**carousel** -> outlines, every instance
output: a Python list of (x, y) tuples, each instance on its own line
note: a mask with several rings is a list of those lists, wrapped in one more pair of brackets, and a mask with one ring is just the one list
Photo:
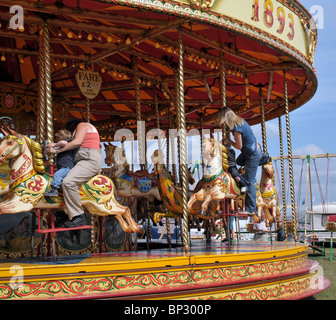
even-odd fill
[[(14, 2), (0, 0), (0, 101), (1, 105), (0, 182), (0, 299), (133, 299), (251, 300), (300, 299), (314, 295), (328, 288), (330, 281), (322, 276), (318, 262), (308, 259), (308, 244), (298, 242), (289, 113), (312, 99), (318, 86), (314, 61), (317, 35), (311, 15), (297, 0), (243, 0), (239, 1), (189, 0), (77, 0), (25, 0)], [(261, 124), (263, 153), (267, 153), (266, 121), (279, 118), (279, 129), (281, 171), (284, 176), (284, 138), (287, 142), (292, 216), (290, 221), (280, 206), (279, 190), (274, 187), (274, 168), (271, 160), (261, 167), (261, 181), (256, 181), (257, 211), (255, 216), (244, 214), (244, 195), (228, 171), (228, 149), (223, 140), (230, 133), (218, 123), (218, 111), (226, 106), (251, 124)], [(56, 198), (44, 195), (57, 168), (55, 158), (46, 154), (46, 144), (54, 141), (54, 133), (72, 118), (86, 120), (99, 130), (104, 160), (102, 170), (79, 188), (87, 224), (67, 229), (63, 224), (67, 217), (62, 192)], [(232, 219), (247, 222), (247, 231), (253, 233), (255, 224), (264, 223), (268, 228), (266, 241), (232, 240), (230, 223)], [(155, 225), (163, 225), (166, 239), (153, 239), (152, 232)], [(194, 240), (190, 231), (193, 227), (204, 230), (204, 239)], [(275, 235), (283, 229), (284, 241), (277, 241)], [(210, 236), (216, 229), (221, 238), (216, 241)], [(282, 132), (281, 118), (285, 118), (286, 134)], [(196, 184), (194, 172), (197, 166), (200, 176)], [(228, 241), (221, 241), (224, 232)], [(293, 234), (293, 241), (289, 240), (288, 233)]]

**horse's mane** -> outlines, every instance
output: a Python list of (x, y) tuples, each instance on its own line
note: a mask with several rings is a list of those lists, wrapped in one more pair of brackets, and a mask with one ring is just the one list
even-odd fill
[(39, 173), (45, 173), (44, 159), (43, 156), (42, 149), (41, 145), (37, 142), (33, 140), (26, 136), (24, 136), (27, 142), (27, 144), (32, 153), (33, 157), (33, 165), (35, 170)]
[(222, 151), (222, 164), (223, 170), (227, 172), (229, 167), (228, 158), (228, 151), (226, 147), (221, 144), (221, 143), (216, 140), (212, 138), (210, 138), (210, 141), (216, 143)]

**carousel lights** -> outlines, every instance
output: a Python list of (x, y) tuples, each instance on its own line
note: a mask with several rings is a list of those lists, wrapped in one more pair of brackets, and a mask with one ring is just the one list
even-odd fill
[(2, 62), (6, 61), (6, 58), (5, 53), (2, 53), (1, 60)]

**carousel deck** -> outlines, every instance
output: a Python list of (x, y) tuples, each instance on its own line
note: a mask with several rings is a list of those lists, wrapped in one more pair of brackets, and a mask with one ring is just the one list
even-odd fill
[(43, 261), (39, 258), (29, 259), (17, 259), (13, 261), (3, 261), (0, 265), (0, 298), (5, 299), (195, 299), (203, 300), (208, 299), (299, 299), (316, 294), (329, 286), (329, 280), (319, 276), (319, 264), (308, 259), (308, 246), (287, 242), (265, 242), (241, 241), (228, 248), (227, 243), (213, 241), (209, 244), (202, 240), (192, 242), (190, 252), (186, 253), (182, 247), (171, 249), (153, 249), (149, 251), (117, 252), (112, 253), (59, 257), (54, 261)]

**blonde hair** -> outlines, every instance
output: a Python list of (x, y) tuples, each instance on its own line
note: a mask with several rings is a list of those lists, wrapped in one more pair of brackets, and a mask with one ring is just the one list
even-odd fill
[(232, 110), (226, 107), (221, 109), (220, 109), (218, 113), (218, 118), (220, 125), (221, 125), (225, 124), (231, 132), (235, 126), (242, 125), (243, 123), (243, 119), (239, 116), (235, 114)]
[(70, 141), (72, 137), (72, 136), (71, 132), (65, 129), (60, 129), (55, 135), (55, 139), (57, 142), (61, 140)]

